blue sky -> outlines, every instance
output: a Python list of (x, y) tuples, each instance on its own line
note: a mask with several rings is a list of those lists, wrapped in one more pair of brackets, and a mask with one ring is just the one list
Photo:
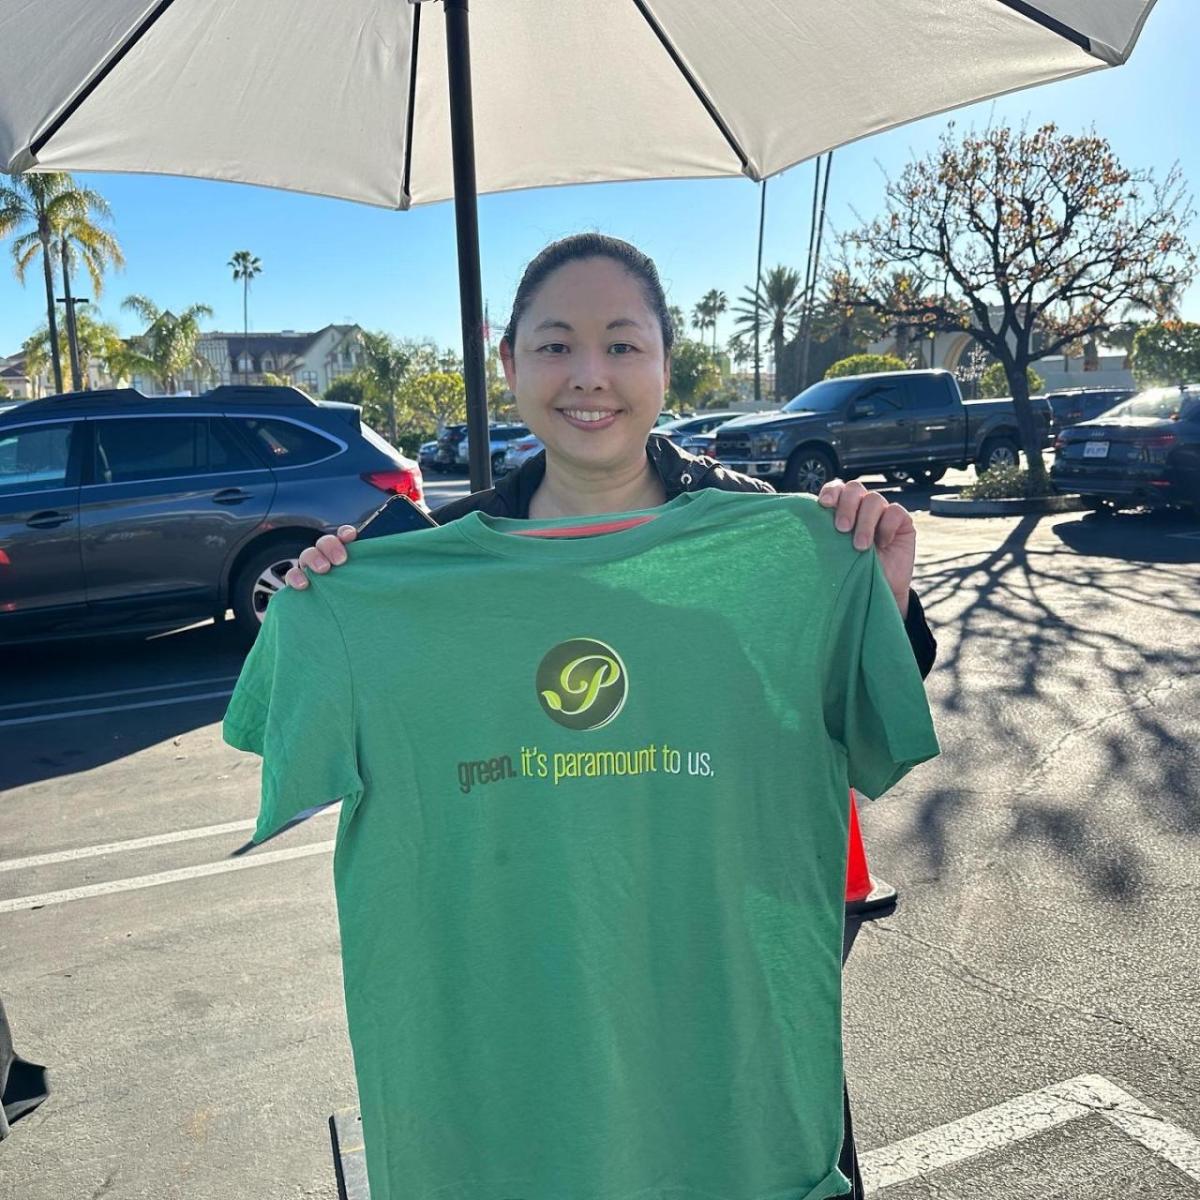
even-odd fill
[[(143, 176), (80, 175), (109, 199), (128, 262), (125, 272), (109, 276), (99, 311), (126, 333), (136, 332), (136, 319), (119, 308), (124, 296), (140, 291), (170, 309), (205, 301), (216, 313), (207, 327), (238, 331), (242, 324), (241, 291), (225, 265), (233, 251), (248, 248), (262, 260), (265, 272), (252, 285), (249, 314), (253, 330), (312, 330), (331, 322), (350, 322), (455, 346), (460, 344), (453, 210), (447, 203), (398, 213), (342, 202), (238, 185)], [(655, 257), (672, 301), (686, 309), (713, 286), (734, 298), (754, 279), (759, 187), (746, 179), (707, 181), (624, 183), (532, 191), (480, 198), (480, 226), (484, 288), (494, 325), (504, 317), (524, 265), (548, 240), (583, 229), (597, 229), (627, 238)], [(958, 123), (1052, 121), (1072, 133), (1094, 125), (1128, 167), (1152, 167), (1160, 177), (1177, 160), (1193, 189), (1200, 193), (1200, 133), (1197, 129), (1196, 55), (1200, 48), (1200, 7), (1195, 0), (1159, 0), (1128, 65), (959, 110)], [(881, 207), (884, 174), (896, 175), (911, 156), (930, 150), (947, 122), (941, 116), (867, 139), (834, 153), (828, 209), (834, 229), (852, 224), (851, 206), (870, 217)], [(807, 247), (813, 165), (805, 163), (769, 181), (764, 266), (782, 262), (802, 269)], [(40, 273), (32, 273), (25, 289), (16, 283), (5, 245), (0, 254), (0, 354), (13, 353), (45, 316)], [(1184, 316), (1200, 321), (1200, 283), (1184, 296)], [(718, 335), (730, 332), (726, 316)]]

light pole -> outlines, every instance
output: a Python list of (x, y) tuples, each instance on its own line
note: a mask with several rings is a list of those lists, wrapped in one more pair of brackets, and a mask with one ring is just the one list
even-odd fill
[(56, 302), (64, 305), (66, 319), (73, 390), (78, 391), (83, 389), (80, 369), (75, 311), (77, 305), (91, 303), (88, 298), (68, 295), (64, 297), (56, 297)]

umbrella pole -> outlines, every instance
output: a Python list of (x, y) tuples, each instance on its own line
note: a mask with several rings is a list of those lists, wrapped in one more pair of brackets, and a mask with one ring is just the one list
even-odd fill
[(470, 485), (473, 492), (491, 486), (490, 444), (486, 384), (484, 366), (483, 322), (471, 84), (468, 0), (445, 0), (446, 37), (460, 296), (469, 452)]

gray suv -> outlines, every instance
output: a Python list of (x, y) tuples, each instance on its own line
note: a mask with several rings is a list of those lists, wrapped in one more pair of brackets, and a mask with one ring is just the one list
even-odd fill
[(223, 621), (229, 607), (247, 635), (256, 633), (270, 598), (303, 549), (344, 523), (359, 524), (394, 493), (424, 502), (420, 467), (362, 423), (358, 406), (314, 400), (293, 387), (220, 386), (199, 397), (147, 397), (132, 389), (71, 393), (0, 409), (0, 643), (167, 628), (211, 616)]

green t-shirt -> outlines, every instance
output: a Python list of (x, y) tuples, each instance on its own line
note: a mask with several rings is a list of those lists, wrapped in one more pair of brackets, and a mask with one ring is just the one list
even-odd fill
[(937, 748), (923, 688), (896, 606), (873, 552), (859, 553), (811, 498), (703, 490), (642, 513), (643, 524), (588, 536), (522, 536), (612, 524), (611, 517), (525, 522), (473, 513), (445, 527), (356, 544), (349, 565), (274, 599), (225, 717), (225, 740), (264, 756), (259, 838), (307, 808), (343, 796), (334, 862), (349, 1031), (355, 1059), (372, 1200), (817, 1200), (849, 1190), (836, 1166), (841, 1140), (840, 966), (849, 785), (876, 797)]

